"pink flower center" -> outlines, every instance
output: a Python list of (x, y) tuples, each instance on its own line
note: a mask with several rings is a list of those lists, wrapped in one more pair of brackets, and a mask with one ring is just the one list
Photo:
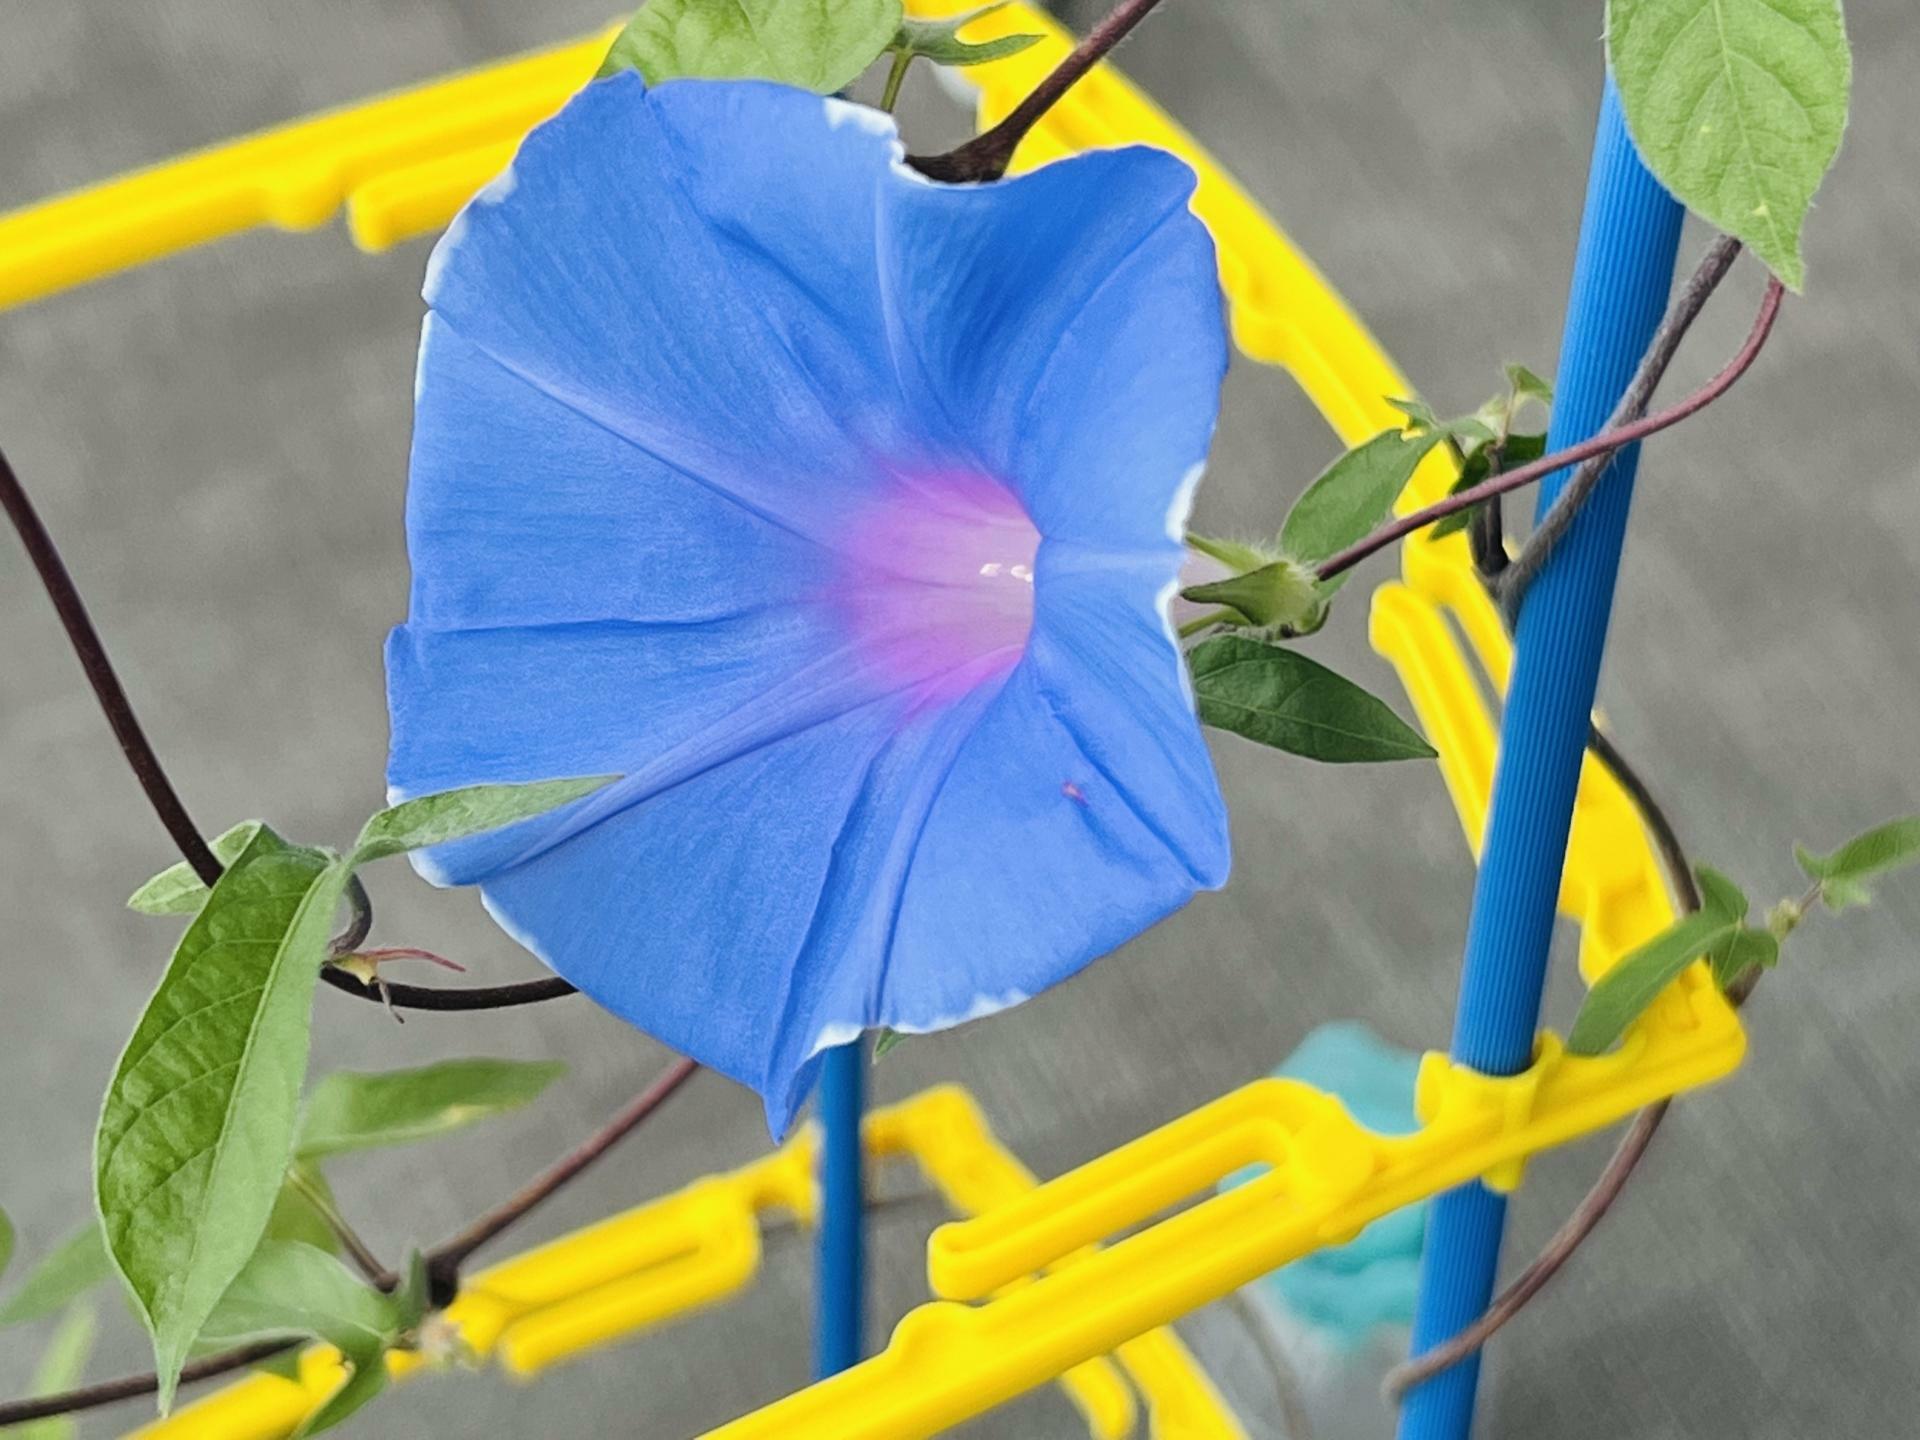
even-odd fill
[(1020, 658), (1032, 625), (1035, 565), (1040, 536), (1020, 503), (1004, 485), (985, 477), (963, 474), (902, 477), (885, 498), (856, 517), (849, 531), (837, 593), (862, 656), (897, 687), (933, 682), (935, 699), (950, 699), (1011, 670)]

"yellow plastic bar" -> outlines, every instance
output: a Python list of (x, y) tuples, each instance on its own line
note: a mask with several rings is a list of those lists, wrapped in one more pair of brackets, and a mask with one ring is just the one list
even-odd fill
[[(494, 1357), (509, 1374), (526, 1379), (585, 1351), (729, 1299), (749, 1287), (761, 1267), (761, 1220), (783, 1214), (807, 1226), (816, 1220), (815, 1135), (805, 1129), (773, 1155), (571, 1234), (471, 1277), (445, 1315), (476, 1354)], [(1113, 1360), (1095, 1356), (1062, 1372), (1058, 1382), (1087, 1423), (1091, 1440), (1126, 1440), (1135, 1435), (1140, 1409), (1122, 1371), (1145, 1400), (1153, 1440), (1245, 1440), (1245, 1433), (1187, 1348), (1168, 1330), (1130, 1340)], [(964, 1215), (1018, 1197), (1038, 1182), (995, 1138), (973, 1099), (957, 1086), (942, 1086), (870, 1114), (865, 1141), (875, 1162), (912, 1161), (955, 1211)], [(282, 1440), (344, 1379), (337, 1351), (315, 1345), (302, 1353), (299, 1379), (257, 1373), (134, 1433), (137, 1440)], [(388, 1358), (396, 1381), (423, 1368), (413, 1356), (396, 1353)]]
[[(1238, 1436), (1237, 1425), (1175, 1336), (1158, 1326), (1317, 1246), (1341, 1241), (1374, 1216), (1477, 1175), (1510, 1186), (1525, 1155), (1611, 1122), (1642, 1103), (1718, 1077), (1737, 1063), (1744, 1041), (1732, 1013), (1697, 966), (1665, 993), (1612, 1056), (1571, 1060), (1547, 1034), (1528, 1073), (1494, 1081), (1428, 1056), (1419, 1085), (1423, 1130), (1394, 1139), (1361, 1130), (1331, 1098), (1291, 1082), (1261, 1081), (1042, 1188), (995, 1144), (965, 1100), (931, 1100), (915, 1120), (879, 1111), (870, 1137), (880, 1154), (910, 1148), (956, 1208), (980, 1218), (941, 1230), (929, 1251), (935, 1287), (951, 1298), (908, 1315), (881, 1357), (715, 1432), (729, 1439), (921, 1436), (1059, 1376), (1100, 1436), (1131, 1433), (1133, 1400), (1103, 1355), (1111, 1351), (1148, 1396), (1155, 1436)], [(0, 219), (0, 309), (253, 225), (316, 226), (345, 203), (355, 241), (372, 250), (437, 229), (507, 161), (525, 130), (556, 108), (594, 69), (606, 34), (216, 148)], [(450, 1313), (473, 1344), (519, 1374), (733, 1294), (760, 1265), (758, 1216), (771, 1207), (811, 1218), (810, 1155), (803, 1141), (733, 1175), (714, 1178), (476, 1276)], [(1183, 154), (1201, 177), (1194, 205), (1216, 238), (1236, 343), (1248, 357), (1288, 369), (1346, 443), (1400, 423), (1385, 398), (1411, 389), (1342, 301), (1251, 199), (1115, 69), (1100, 66), (1031, 132), (1016, 162), (1025, 168), (1092, 146), (1144, 141)], [(1371, 636), (1396, 667), (1432, 740), (1470, 845), (1478, 846), (1491, 778), (1495, 732), (1480, 684), (1503, 690), (1511, 652), (1457, 537), (1403, 547), (1404, 581), (1376, 591)], [(1582, 924), (1581, 970), (1590, 980), (1671, 918), (1654, 856), (1629, 802), (1607, 773), (1591, 764), (1582, 782), (1561, 907)], [(147, 1436), (280, 1437), (338, 1381), (338, 1357), (318, 1346), (304, 1355), (300, 1382), (257, 1375), (141, 1433)], [(969, 38), (1037, 30), (1045, 39), (1026, 53), (967, 72), (979, 86), (982, 125), (1002, 116), (1067, 49), (1067, 37), (1042, 15), (1014, 6), (977, 21)], [(1098, 1243), (1210, 1188), (1246, 1163), (1267, 1163), (1271, 1173), (1099, 1251)], [(1433, 500), (1452, 478), (1437, 453), (1416, 477), (1403, 505)], [(915, 14), (953, 13), (967, 0), (914, 0)]]
[[(1661, 996), (1612, 1055), (1571, 1058), (1548, 1032), (1529, 1071), (1504, 1080), (1478, 1075), (1431, 1053), (1423, 1061), (1417, 1102), (1424, 1126), (1409, 1137), (1383, 1137), (1359, 1127), (1333, 1098), (1293, 1081), (1260, 1081), (978, 1218), (942, 1227), (929, 1245), (930, 1279), (946, 1300), (909, 1313), (882, 1355), (712, 1432), (707, 1440), (902, 1440), (934, 1434), (1028, 1389), (1087, 1354), (1104, 1353), (1317, 1248), (1346, 1241), (1371, 1219), (1474, 1178), (1511, 1187), (1526, 1156), (1611, 1123), (1646, 1103), (1722, 1077), (1740, 1061), (1745, 1035), (1702, 966), (1695, 965)], [(1236, 342), (1249, 358), (1286, 367), (1348, 444), (1401, 422), (1385, 398), (1412, 391), (1359, 323), (1271, 222), (1181, 131), (1113, 71), (1103, 66), (1055, 108), (1021, 153), (1032, 164), (1084, 147), (1142, 140), (1181, 153), (1201, 176), (1195, 206), (1217, 241)], [(1496, 693), (1504, 691), (1511, 658), (1505, 632), (1472, 570), (1464, 536), (1404, 546), (1405, 581), (1376, 591), (1371, 635), (1395, 665), (1433, 742), (1469, 841), (1477, 850), (1491, 787), (1496, 733), (1473, 663)], [(1590, 981), (1673, 917), (1644, 827), (1615, 780), (1591, 760), (1582, 779), (1561, 904), (1582, 926), (1581, 969)], [(1057, 58), (1065, 42), (1056, 35), (1022, 56), (978, 70), (983, 126), (1004, 113)], [(1402, 506), (1436, 499), (1452, 478), (1438, 454), (1418, 474)], [(979, 38), (1035, 27), (1035, 16), (1008, 10), (982, 21)], [(1182, 1202), (1193, 1206), (1098, 1253), (1088, 1248)], [(1261, 1179), (1205, 1200), (1222, 1178), (1252, 1163), (1271, 1167)], [(1050, 1273), (1010, 1291), (1003, 1286), (1052, 1266)]]
[[(379, 201), (398, 224), (427, 204), (442, 224), (508, 157), (527, 130), (556, 111), (595, 72), (614, 32), (608, 32), (276, 128), (0, 216), (0, 310), (261, 225), (302, 231), (323, 225), (360, 190), (394, 171), (408, 175), (409, 196)], [(490, 158), (493, 167), (469, 181), (433, 164), (453, 155)], [(434, 190), (452, 182), (456, 193)]]
[[(1478, 1076), (1429, 1054), (1419, 1080), (1420, 1131), (1391, 1138), (1363, 1129), (1332, 1096), (1291, 1080), (1258, 1081), (973, 1220), (942, 1226), (928, 1246), (930, 1279), (945, 1299), (908, 1313), (881, 1355), (712, 1432), (708, 1440), (902, 1440), (933, 1435), (1046, 1381), (1090, 1356), (1113, 1351), (1311, 1251), (1348, 1240), (1363, 1226), (1405, 1204), (1478, 1177), (1499, 1178), (1527, 1155), (1614, 1121), (1640, 1105), (1724, 1073), (1739, 1059), (1744, 1039), (1730, 1010), (1697, 967), (1661, 999), (1658, 1015), (1636, 1025), (1619, 1052), (1596, 1058), (1569, 1058), (1549, 1034), (1532, 1069), (1508, 1080)], [(1091, 1246), (1203, 1195), (1210, 1197), (1101, 1251)], [(1270, 1167), (1260, 1179), (1214, 1195), (1220, 1180), (1252, 1164)]]

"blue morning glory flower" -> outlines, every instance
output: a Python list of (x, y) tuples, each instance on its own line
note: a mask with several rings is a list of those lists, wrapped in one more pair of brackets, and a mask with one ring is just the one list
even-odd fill
[(1194, 175), (1173, 156), (1139, 147), (1089, 154), (990, 187), (937, 187), (906, 169), (891, 120), (877, 112), (767, 83), (673, 81), (650, 91), (631, 73), (592, 85), (527, 140), (513, 167), (470, 205), (434, 252), (427, 279), (407, 522), (414, 573), (410, 617), (388, 643), (393, 791), (400, 797), (477, 783), (616, 773), (621, 780), (553, 815), (428, 853), (421, 868), (436, 884), (476, 884), (500, 924), (585, 993), (665, 1043), (761, 1091), (777, 1134), (805, 1095), (822, 1050), (875, 1026), (920, 1033), (988, 1014), (1056, 983), (1226, 878), (1226, 820), (1168, 622), (1186, 512), (1215, 421), (1225, 349), (1213, 246), (1188, 206)]

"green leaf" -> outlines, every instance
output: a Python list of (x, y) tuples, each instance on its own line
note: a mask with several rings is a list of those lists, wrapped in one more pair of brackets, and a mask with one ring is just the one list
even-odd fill
[(292, 1177), (297, 1170), (302, 1181), (330, 1204), (334, 1198), (331, 1186), (316, 1166), (302, 1165), (297, 1159), (282, 1184), (263, 1234), (263, 1239), (294, 1241), (337, 1255), (342, 1243), (325, 1215)]
[(1020, 33), (981, 42), (960, 40), (958, 32), (969, 23), (1004, 8), (1010, 0), (1000, 1), (945, 20), (904, 19), (889, 49), (952, 66), (977, 65), (1020, 53), (1043, 39), (1040, 34)]
[(1710, 866), (1701, 864), (1695, 866), (1694, 871), (1701, 895), (1700, 913), (1711, 915), (1724, 921), (1736, 923), (1744, 921), (1750, 909), (1750, 902), (1742, 889), (1726, 875)]
[(1359, 541), (1386, 520), (1420, 462), (1442, 437), (1437, 430), (1414, 434), (1387, 430), (1340, 456), (1299, 497), (1285, 519), (1280, 536), (1281, 548), (1288, 556), (1312, 567)]
[(1243, 636), (1228, 635), (1207, 640), (1189, 653), (1200, 717), (1205, 723), (1288, 752), (1325, 762), (1342, 763), (1431, 758), (1437, 753), (1382, 701), (1322, 665), (1294, 651)]
[(875, 1064), (900, 1044), (907, 1036), (903, 1033), (890, 1028), (883, 1027), (876, 1033), (871, 1052), (871, 1059)]
[(350, 859), (356, 865), (494, 830), (534, 818), (599, 790), (619, 776), (598, 776), (516, 784), (487, 784), (441, 792), (401, 802), (372, 816), (363, 827)]
[(219, 1299), (200, 1331), (202, 1345), (225, 1347), (271, 1338), (315, 1338), (336, 1346), (353, 1370), (343, 1385), (295, 1434), (316, 1434), (341, 1422), (379, 1393), (388, 1381), (385, 1354), (403, 1329), (397, 1301), (366, 1284), (331, 1255), (294, 1241), (263, 1241)]
[[(95, 1315), (92, 1305), (76, 1305), (64, 1316), (50, 1339), (32, 1378), (30, 1392), (35, 1397), (51, 1396), (72, 1389), (79, 1385), (92, 1350), (96, 1332)], [(9, 1440), (72, 1440), (77, 1434), (76, 1424), (70, 1416), (61, 1415), (28, 1422), (5, 1430)]]
[(483, 1059), (463, 1059), (380, 1073), (337, 1072), (319, 1081), (308, 1100), (295, 1151), (301, 1159), (409, 1143), (438, 1136), (530, 1103), (566, 1070), (562, 1063)]
[(1588, 993), (1568, 1037), (1567, 1048), (1573, 1054), (1598, 1055), (1611, 1047), (1627, 1028), (1690, 963), (1706, 954), (1740, 926), (1720, 913), (1703, 910), (1684, 917), (1620, 961)]
[[(146, 914), (159, 915), (197, 912), (205, 902), (207, 889), (189, 864), (182, 861), (157, 874), (133, 893), (126, 902), (129, 908)], [(264, 827), (263, 822), (255, 820), (236, 825), (212, 841), (209, 847), (223, 867), (231, 865)]]
[(1523, 402), (1534, 401), (1548, 408), (1552, 405), (1554, 393), (1552, 384), (1524, 365), (1510, 362), (1504, 368), (1513, 402), (1509, 414), (1516, 413)]
[(1820, 884), (1822, 898), (1833, 910), (1866, 903), (1872, 896), (1863, 882), (1869, 878), (1920, 859), (1920, 815), (1883, 824), (1856, 837), (1826, 857), (1816, 856), (1796, 845), (1795, 855), (1805, 874)]
[(1503, 470), (1512, 470), (1545, 457), (1547, 436), (1543, 433), (1514, 433), (1507, 437), (1501, 451)]
[(4, 1209), (0, 1209), (0, 1276), (3, 1276), (10, 1262), (15, 1247), (16, 1232)]
[(106, 1279), (113, 1272), (100, 1227), (96, 1220), (75, 1233), (39, 1263), (0, 1308), (0, 1328), (31, 1322), (56, 1312)]
[(1804, 278), (1799, 233), (1813, 196), (1836, 155), (1846, 123), (1852, 65), (1839, 0), (1610, 0), (1607, 48), (1630, 132), (1647, 165), (1675, 197), (1707, 221), (1746, 243), (1791, 289), (1800, 290)]
[(299, 1092), (307, 1061), (312, 1003), (334, 915), (350, 869), (319, 851), (288, 847), (264, 827), (216, 885), (181, 941), (116, 1070), (96, 1134), (95, 1189), (109, 1251), (153, 1337), (162, 1411), (170, 1404), (179, 1368), (204, 1320), (257, 1245), (273, 1210), (292, 1151)]
[(1189, 531), (1186, 536), (1187, 545), (1202, 554), (1219, 561), (1235, 572), (1244, 572), (1257, 569), (1278, 559), (1278, 555), (1248, 543), (1210, 537)]
[(1771, 955), (1763, 961), (1770, 966), (1778, 957), (1778, 943), (1770, 933), (1746, 929), (1744, 923), (1751, 907), (1748, 897), (1736, 882), (1713, 867), (1701, 864), (1693, 869), (1702, 899), (1699, 914), (1715, 919), (1730, 927), (1705, 953), (1716, 980), (1723, 990), (1744, 970), (1759, 962), (1767, 947), (1771, 946)]
[(1223, 580), (1189, 587), (1181, 592), (1182, 598), (1198, 604), (1225, 606), (1237, 612), (1248, 625), (1309, 629), (1324, 604), (1322, 588), (1310, 569), (1294, 560), (1281, 560)]
[(1443, 431), (1444, 424), (1429, 404), (1414, 398), (1384, 397), (1386, 404), (1406, 417), (1406, 428), (1426, 432)]
[(895, 41), (903, 18), (901, 0), (647, 0), (616, 39), (598, 73), (603, 77), (628, 69), (638, 70), (650, 86), (674, 78), (757, 78), (779, 81), (827, 95), (841, 91)]
[[(1545, 454), (1545, 434), (1509, 434), (1499, 448), (1503, 472), (1534, 462)], [(1474, 487), (1490, 477), (1492, 456), (1488, 447), (1480, 447), (1469, 456), (1448, 493), (1455, 494)], [(1446, 517), (1434, 525), (1429, 533), (1434, 539), (1465, 529), (1480, 506), (1476, 504)]]
[(396, 1319), (404, 1341), (406, 1332), (415, 1330), (432, 1311), (432, 1279), (428, 1258), (424, 1252), (416, 1249), (410, 1251), (401, 1271), (401, 1281), (393, 1293)]
[(1779, 961), (1780, 943), (1776, 935), (1765, 929), (1742, 927), (1732, 932), (1713, 947), (1707, 956), (1718, 986), (1724, 991), (1730, 988), (1749, 971), (1756, 968), (1771, 968)]

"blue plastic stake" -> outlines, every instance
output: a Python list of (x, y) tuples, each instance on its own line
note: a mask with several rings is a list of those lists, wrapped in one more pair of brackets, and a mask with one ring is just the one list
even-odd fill
[(863, 1039), (825, 1052), (818, 1095), (818, 1116), (822, 1130), (819, 1169), (822, 1202), (816, 1272), (815, 1379), (823, 1379), (855, 1365), (863, 1358), (865, 1268), (864, 1261), (864, 1151), (861, 1134), (868, 1049)]
[[(1467, 941), (1453, 1047), (1453, 1058), (1487, 1074), (1515, 1074), (1531, 1060), (1575, 793), (1586, 744), (1637, 461), (1637, 448), (1622, 451), (1530, 589), (1519, 620), (1492, 799)], [(1599, 431), (1629, 383), (1668, 303), (1683, 210), (1645, 170), (1627, 135), (1617, 93), (1609, 77), (1603, 98), (1563, 337), (1548, 448), (1559, 450)], [(1496, 1280), (1506, 1199), (1475, 1183), (1437, 1198), (1430, 1218), (1413, 1339), (1416, 1355), (1456, 1333), (1485, 1311)], [(1402, 1440), (1465, 1440), (1471, 1431), (1479, 1362), (1476, 1356), (1433, 1378), (1407, 1395), (1398, 1432)], [(1538, 507), (1543, 513), (1569, 477), (1564, 471), (1542, 485)]]

